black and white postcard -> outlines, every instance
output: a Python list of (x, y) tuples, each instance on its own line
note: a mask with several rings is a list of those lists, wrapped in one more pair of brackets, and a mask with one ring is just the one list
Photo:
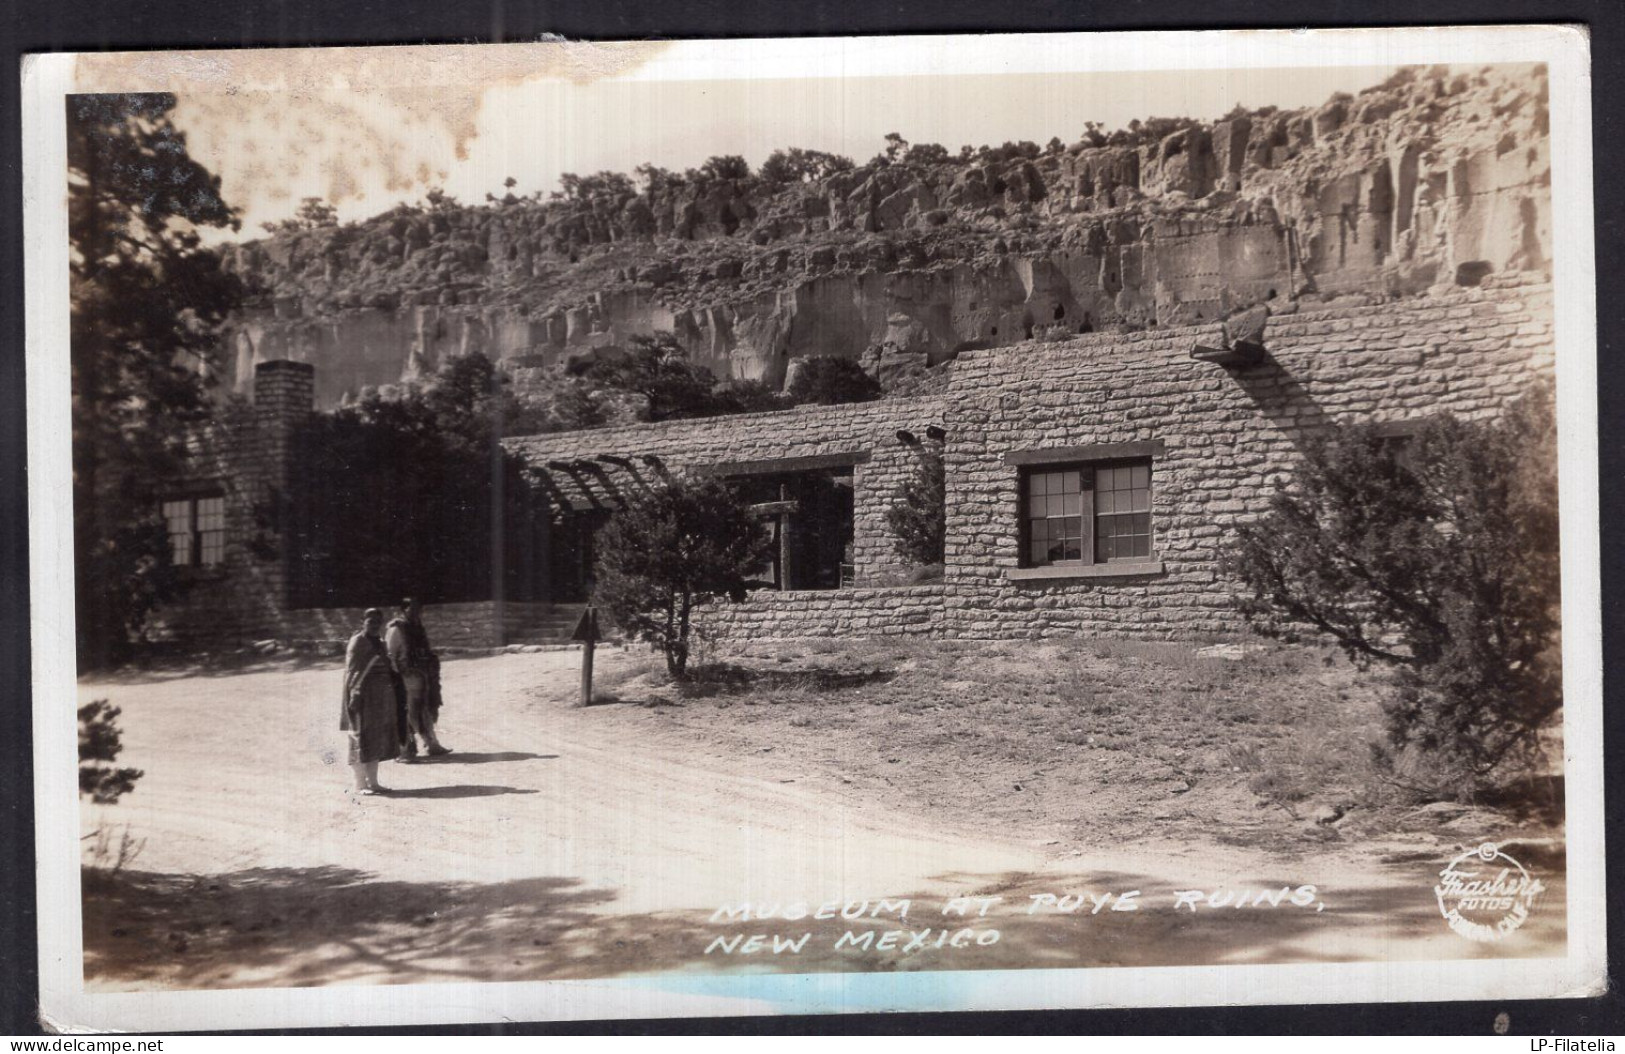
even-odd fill
[(29, 451), (42, 1011), (50, 1029), (149, 1031), (838, 1012), (1539, 998), (1597, 995), (1605, 985), (1595, 343), (1588, 39), (1573, 27), (842, 38), (32, 55), (25, 64)]

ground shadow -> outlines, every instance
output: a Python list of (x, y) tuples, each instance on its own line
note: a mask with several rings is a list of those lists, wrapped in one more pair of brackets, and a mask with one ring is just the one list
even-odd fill
[(83, 676), (88, 685), (139, 685), (206, 677), (219, 677), (271, 672), (294, 673), (320, 668), (332, 669), (337, 674), (342, 672), (344, 658), (341, 644), (335, 649), (287, 650), (265, 653), (250, 648), (214, 653), (191, 651), (163, 651), (145, 655), (126, 665), (114, 669), (91, 671)]
[(589, 701), (582, 705), (589, 707), (616, 706), (632, 706), (645, 708), (678, 707), (683, 704), (677, 699), (661, 695), (652, 695), (640, 698), (634, 698), (621, 695), (612, 691), (600, 692), (595, 691)]
[(542, 754), (513, 751), (491, 752), (469, 752), (455, 751), (449, 755), (427, 758), (418, 763), (423, 764), (447, 765), (454, 764), (478, 764), (502, 762), (513, 762), (533, 760), (553, 760), (559, 757), (555, 754)]
[(1560, 773), (1546, 773), (1521, 776), (1485, 793), (1480, 802), (1484, 807), (1511, 813), (1519, 830), (1534, 826), (1559, 827), (1564, 820), (1566, 794), (1564, 774)]
[[(1437, 860), (1390, 868), (1348, 886), (1328, 882), (1306, 905), (1175, 907), (1177, 891), (1160, 879), (1130, 872), (956, 874), (933, 877), (933, 892), (859, 904), (858, 910), (817, 920), (818, 905), (729, 905), (729, 909), (617, 915), (612, 891), (587, 889), (572, 878), (541, 877), (494, 883), (384, 881), (362, 871), (336, 867), (253, 869), (212, 876), (86, 872), (84, 891), (85, 979), (91, 989), (288, 987), (336, 984), (578, 979), (661, 972), (853, 972), (911, 970), (1126, 967), (1562, 956), (1566, 943), (1565, 886), (1561, 870), (1543, 873), (1547, 888), (1523, 927), (1497, 943), (1475, 943), (1449, 932), (1433, 893)], [(1235, 891), (1298, 889), (1302, 876), (1269, 874), (1235, 885)], [(957, 913), (949, 908), (945, 888), (999, 898), (983, 916), (974, 903)], [(1134, 891), (1134, 910), (1093, 909), (1102, 894)], [(1082, 907), (1057, 912), (1063, 895)]]
[(643, 945), (668, 936), (660, 920), (601, 919), (592, 912), (613, 899), (612, 892), (586, 889), (573, 879), (544, 877), (489, 884), (383, 881), (365, 872), (333, 866), (253, 869), (209, 876), (132, 872), (113, 876), (87, 871), (84, 893), (86, 983), (105, 989), (157, 986), (181, 988), (290, 987), (357, 982), (377, 983), (614, 976), (643, 966)]
[(647, 708), (682, 706), (686, 700), (722, 698), (775, 691), (833, 692), (890, 682), (898, 676), (895, 670), (849, 670), (824, 667), (804, 667), (785, 669), (760, 669), (729, 663), (711, 663), (690, 668), (686, 680), (658, 685), (641, 694), (622, 693), (613, 689), (595, 692), (586, 706), (626, 705)]
[(890, 682), (897, 677), (895, 670), (850, 670), (825, 667), (800, 667), (792, 669), (760, 669), (729, 663), (712, 663), (691, 669), (689, 679), (675, 686), (682, 696), (694, 698), (738, 694), (761, 690), (791, 690), (800, 689), (819, 692), (836, 691)]
[(535, 789), (492, 785), (452, 785), (421, 788), (391, 788), (384, 792), (388, 797), (403, 798), (434, 799), (455, 799), (484, 797), (513, 794), (534, 794), (539, 792)]
[[(199, 650), (194, 646), (154, 645), (124, 665), (112, 669), (88, 671), (81, 678), (89, 687), (150, 684), (204, 677), (220, 677), (262, 673), (295, 673), (313, 669), (331, 669), (337, 677), (342, 674), (346, 641), (326, 641), (264, 651), (250, 646), (217, 651)], [(445, 663), (485, 657), (482, 649), (472, 649), (472, 654), (448, 654), (441, 657)]]

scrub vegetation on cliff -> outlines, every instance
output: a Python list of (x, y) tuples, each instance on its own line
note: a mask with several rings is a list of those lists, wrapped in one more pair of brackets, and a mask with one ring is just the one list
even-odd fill
[[(777, 150), (754, 171), (744, 158), (724, 155), (682, 173), (644, 164), (633, 173), (567, 174), (556, 191), (464, 204), (438, 191), (358, 223), (337, 224), (322, 202), (311, 202), (270, 237), (226, 250), (226, 265), (257, 291), (234, 338), (250, 359), (344, 355), (353, 344), (399, 344), (394, 383), (405, 365), (479, 350), (517, 371), (599, 357), (635, 336), (670, 330), (691, 359), (723, 379), (758, 379), (781, 390), (796, 359), (820, 354), (857, 360), (889, 387), (974, 345), (1002, 345), (1099, 329), (1198, 324), (1265, 300), (1342, 295), (1388, 298), (1509, 269), (1541, 268), (1549, 255), (1546, 79), (1541, 67), (1407, 68), (1357, 95), (1338, 95), (1316, 108), (1235, 110), (1218, 122), (1156, 117), (1111, 132), (1089, 124), (1075, 140), (958, 148), (888, 136), (882, 152), (863, 162), (805, 149)], [(346, 319), (371, 313), (374, 320), (345, 332)]]
[(1386, 160), (1407, 171), (1389, 173), (1389, 186), (1353, 203), (1355, 213), (1412, 209), (1419, 184), (1425, 198), (1441, 198), (1449, 167), (1489, 148), (1503, 155), (1545, 135), (1545, 71), (1487, 67), (1477, 71), (1407, 68), (1355, 97), (1340, 94), (1314, 110), (1240, 109), (1216, 123), (1158, 117), (1109, 132), (1089, 122), (1077, 140), (951, 148), (887, 135), (886, 149), (864, 163), (798, 147), (776, 151), (755, 171), (739, 156), (718, 157), (684, 173), (643, 165), (633, 173), (567, 174), (554, 192), (518, 197), (510, 190), (471, 206), (438, 192), (365, 221), (340, 224), (315, 200), (268, 238), (228, 250), (229, 267), (255, 282), (265, 303), (296, 298), (306, 314), (433, 305), (503, 305), (538, 318), (631, 291), (677, 310), (749, 299), (831, 271), (900, 271), (961, 265), (1008, 253), (1082, 251), (1180, 233), (1180, 225), (1283, 220), (1296, 228), (1306, 254), (1339, 253), (1358, 217), (1343, 213), (1334, 183)]

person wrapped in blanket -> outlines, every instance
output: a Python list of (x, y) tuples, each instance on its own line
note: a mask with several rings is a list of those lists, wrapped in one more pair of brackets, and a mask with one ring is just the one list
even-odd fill
[(378, 763), (398, 757), (400, 747), (396, 681), (384, 641), (380, 637), (384, 616), (380, 610), (373, 608), (364, 613), (362, 630), (354, 635), (348, 642), (340, 729), (349, 733), (349, 764), (354, 774), (356, 791), (364, 795), (374, 795), (386, 791), (377, 782)]
[(442, 702), (440, 662), (430, 645), (428, 636), (421, 620), (421, 606), (415, 598), (408, 597), (401, 602), (398, 616), (389, 622), (386, 637), (386, 645), (390, 663), (401, 682), (404, 691), (407, 727), (400, 761), (411, 762), (418, 759), (417, 739), (421, 739), (428, 756), (442, 756), (452, 752), (441, 743), (435, 731)]

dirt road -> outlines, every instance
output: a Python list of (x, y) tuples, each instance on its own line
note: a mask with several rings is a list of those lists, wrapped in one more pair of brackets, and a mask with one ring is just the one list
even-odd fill
[[(209, 987), (588, 977), (681, 968), (867, 969), (1243, 962), (1531, 954), (1562, 939), (1560, 910), (1537, 917), (1510, 945), (1474, 946), (1447, 931), (1432, 901), (1433, 859), (1398, 868), (1361, 855), (1292, 864), (1235, 848), (1194, 845), (1094, 850), (983, 835), (943, 814), (905, 814), (857, 794), (840, 772), (769, 744), (723, 747), (651, 709), (573, 706), (578, 654), (553, 651), (454, 661), (445, 666), (444, 738), (456, 753), (432, 763), (384, 765), (388, 797), (364, 798), (352, 793), (338, 721), (340, 670), (334, 661), (215, 675), (143, 676), (81, 684), (81, 699), (108, 698), (123, 709), (124, 763), (146, 770), (136, 791), (115, 807), (84, 807), (83, 830), (127, 830), (144, 845), (123, 875), (86, 878), (86, 980), (94, 988)], [(1203, 912), (1170, 908), (1177, 890), (1256, 890), (1316, 884), (1308, 904)], [(843, 933), (999, 931), (987, 945), (919, 945), (908, 957), (837, 942)], [(799, 953), (744, 961), (713, 941), (757, 934), (814, 935)], [(868, 914), (820, 920), (795, 916), (827, 902), (869, 902)], [(1044, 894), (1115, 893), (1117, 898), (1056, 914)], [(793, 918), (713, 920), (717, 908), (748, 903)], [(946, 915), (945, 899), (973, 894), (1003, 898)], [(606, 651), (599, 668), (610, 673), (625, 659)], [(880, 900), (911, 899), (907, 915)]]

